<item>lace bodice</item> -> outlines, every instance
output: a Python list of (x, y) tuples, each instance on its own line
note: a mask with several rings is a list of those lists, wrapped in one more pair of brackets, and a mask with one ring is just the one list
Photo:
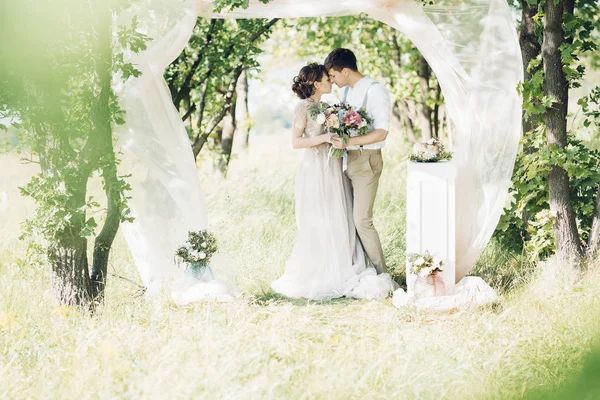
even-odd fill
[(295, 110), (294, 127), (304, 128), (304, 137), (312, 137), (320, 135), (325, 133), (324, 125), (318, 124), (315, 119), (311, 118), (308, 111), (310, 105), (314, 103), (310, 100), (304, 99), (297, 105)]

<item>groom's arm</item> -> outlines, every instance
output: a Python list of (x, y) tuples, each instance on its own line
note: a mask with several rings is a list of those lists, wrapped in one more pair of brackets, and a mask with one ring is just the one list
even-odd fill
[(348, 138), (347, 146), (353, 146), (366, 145), (375, 143), (383, 141), (387, 138), (388, 131), (383, 129), (375, 129), (367, 134), (359, 136), (353, 137)]
[(334, 147), (339, 149), (343, 149), (350, 146), (368, 145), (369, 144), (380, 142), (386, 139), (388, 131), (383, 129), (375, 129), (367, 134), (359, 136), (346, 138), (348, 143), (344, 144), (341, 138), (334, 138), (332, 142)]

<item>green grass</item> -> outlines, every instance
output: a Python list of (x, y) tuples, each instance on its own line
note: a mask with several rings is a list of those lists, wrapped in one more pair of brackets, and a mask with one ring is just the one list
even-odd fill
[[(503, 294), (495, 304), (480, 309), (440, 313), (394, 308), (389, 300), (376, 301), (338, 300), (325, 303), (283, 299), (269, 290), (269, 282), (280, 275), (295, 238), (293, 180), (299, 154), (289, 149), (287, 138), (262, 138), (252, 142), (252, 152), (235, 158), (225, 181), (203, 165), (201, 171), (211, 228), (221, 240), (219, 277), (232, 280), (242, 291), (241, 297), (230, 303), (203, 303), (179, 308), (168, 302), (150, 302), (138, 296), (138, 288), (129, 282), (110, 276), (105, 306), (98, 316), (83, 315), (73, 309), (53, 305), (47, 268), (29, 264), (18, 240), (18, 222), (32, 210), (30, 201), (18, 199), (14, 186), (23, 183), (35, 168), (19, 165), (16, 157), (2, 156), (0, 164), (11, 208), (0, 216), (0, 399), (134, 398), (163, 399), (207, 398), (212, 399), (393, 399), (511, 399), (551, 393), (570, 379), (583, 367), (599, 328), (600, 282), (597, 265), (582, 274), (567, 264), (551, 261), (535, 266), (522, 264), (521, 258), (490, 244), (475, 270)], [(376, 206), (376, 222), (390, 266), (401, 281), (404, 256), (405, 152), (393, 137), (384, 157), (386, 163)], [(110, 271), (140, 282), (123, 239), (119, 235), (110, 263)]]

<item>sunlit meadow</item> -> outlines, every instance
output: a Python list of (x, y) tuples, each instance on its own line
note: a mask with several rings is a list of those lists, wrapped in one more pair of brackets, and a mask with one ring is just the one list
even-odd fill
[[(281, 274), (295, 235), (293, 187), (295, 168), (300, 153), (291, 150), (284, 132), (280, 135), (255, 137), (248, 152), (237, 152), (226, 180), (212, 172), (209, 162), (199, 164), (211, 227), (220, 239), (220, 267), (216, 272), (221, 278), (235, 282), (242, 294), (231, 303), (208, 302), (180, 308), (169, 302), (149, 302), (140, 293), (141, 282), (122, 237), (118, 238), (109, 267), (110, 275), (105, 306), (95, 317), (55, 305), (50, 292), (48, 268), (28, 263), (24, 244), (17, 240), (20, 221), (34, 209), (32, 203), (19, 197), (17, 188), (36, 170), (33, 164), (22, 164), (15, 154), (0, 157), (1, 191), (7, 195), (0, 207), (0, 362), (0, 399), (58, 399), (135, 398), (158, 399), (347, 399), (362, 398), (451, 399), (518, 398), (556, 389), (581, 368), (599, 327), (600, 281), (595, 265), (582, 273), (564, 263), (552, 261), (535, 266), (526, 265), (518, 255), (509, 254), (490, 244), (476, 270), (502, 294), (498, 302), (485, 308), (442, 313), (395, 309), (390, 299), (379, 301), (340, 300), (323, 303), (285, 300), (270, 293), (269, 282)], [(376, 205), (376, 221), (390, 266), (402, 271), (404, 257), (405, 151), (394, 137), (384, 154), (386, 164)]]

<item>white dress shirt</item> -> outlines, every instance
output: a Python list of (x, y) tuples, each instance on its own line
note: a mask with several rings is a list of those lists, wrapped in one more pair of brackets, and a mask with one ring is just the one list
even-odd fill
[[(365, 96), (368, 89), (368, 98), (366, 110), (367, 114), (372, 117), (374, 121), (374, 125), (373, 129), (382, 129), (389, 132), (390, 127), (391, 102), (389, 93), (385, 86), (377, 83), (372, 85), (375, 80), (367, 75), (355, 83), (354, 87), (349, 87), (346, 99), (346, 103), (350, 105), (358, 108), (362, 107)], [(382, 141), (362, 146), (362, 149), (371, 150), (382, 149), (385, 145), (385, 141)], [(360, 146), (349, 146), (347, 150), (359, 150)], [(342, 101), (346, 87), (340, 90), (340, 98)]]

